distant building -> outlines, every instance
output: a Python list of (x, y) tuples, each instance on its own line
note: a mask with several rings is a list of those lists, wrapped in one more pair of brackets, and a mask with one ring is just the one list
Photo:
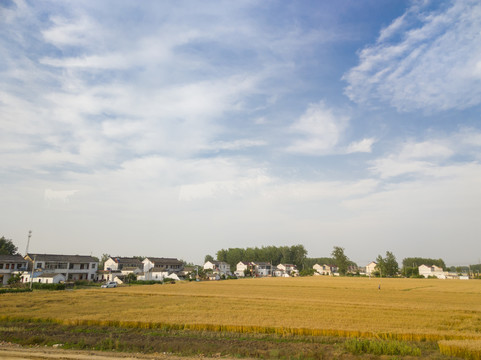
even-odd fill
[(426, 278), (430, 277), (436, 277), (440, 279), (446, 279), (446, 274), (441, 267), (435, 266), (437, 265), (427, 266), (423, 264), (418, 267), (419, 272), (419, 276), (420, 274)]
[(325, 264), (321, 265), (317, 264), (316, 263), (313, 267), (317, 274), (322, 275), (333, 275), (335, 268), (334, 266)]
[(184, 267), (183, 262), (175, 258), (162, 258), (148, 257), (143, 260), (143, 269), (144, 273), (151, 271), (161, 271), (171, 273), (179, 273), (183, 271)]
[[(45, 274), (62, 274), (66, 280), (71, 280), (73, 281), (82, 280), (95, 281), (98, 265), (98, 260), (92, 256), (76, 255), (39, 254), (27, 254), (25, 258), (29, 263), (29, 269), (34, 269), (34, 279)], [(23, 274), (24, 281), (31, 275), (28, 273)]]
[(27, 270), (28, 262), (21, 255), (17, 254), (18, 255), (0, 255), (0, 285), (4, 285), (8, 284), (8, 280), (13, 276), (17, 274), (20, 274)]
[(236, 266), (236, 270), (234, 274), (238, 277), (244, 277), (247, 272), (249, 275), (250, 276), (254, 276), (255, 265), (251, 262), (243, 261), (239, 261)]
[(372, 261), (367, 265), (366, 266), (365, 271), (366, 275), (371, 276), (373, 272), (375, 272), (376, 271), (377, 263), (373, 261)]
[(208, 261), (203, 265), (204, 270), (211, 270), (215, 273), (217, 273), (221, 275), (231, 275), (230, 266), (228, 263), (220, 261), (215, 260), (213, 261)]

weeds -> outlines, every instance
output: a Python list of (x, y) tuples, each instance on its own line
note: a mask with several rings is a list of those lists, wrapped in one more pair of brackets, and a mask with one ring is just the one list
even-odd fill
[(396, 355), (405, 356), (409, 355), (414, 356), (421, 356), (421, 350), (417, 346), (409, 345), (408, 343), (396, 341), (384, 341), (365, 339), (348, 339), (344, 344), (345, 349), (350, 352), (354, 354), (363, 354), (386, 355)]

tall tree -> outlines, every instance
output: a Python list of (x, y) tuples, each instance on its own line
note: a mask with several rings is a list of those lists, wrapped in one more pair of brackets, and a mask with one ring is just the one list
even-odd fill
[(331, 254), (332, 257), (334, 258), (335, 264), (338, 268), (339, 274), (344, 275), (347, 273), (348, 267), (350, 262), (349, 258), (345, 255), (344, 250), (344, 248), (336, 246), (335, 246)]
[(17, 252), (18, 248), (13, 244), (12, 240), (8, 239), (6, 239), (3, 235), (0, 239), (0, 255), (13, 255), (17, 254)]
[(380, 254), (376, 259), (377, 264), (376, 268), (380, 271), (382, 277), (383, 276), (394, 276), (398, 273), (399, 269), (399, 267), (395, 257), (391, 252), (387, 251), (386, 253), (386, 257), (384, 259)]
[[(204, 263), (209, 262), (207, 261), (213, 262), (214, 260), (214, 258), (210, 255), (206, 255), (204, 261)], [(219, 260), (222, 261), (224, 260)]]

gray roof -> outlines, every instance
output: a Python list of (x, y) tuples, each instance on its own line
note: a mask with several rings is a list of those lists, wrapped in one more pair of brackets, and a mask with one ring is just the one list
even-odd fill
[(111, 257), (116, 263), (121, 264), (138, 264), (139, 266), (142, 265), (142, 261), (137, 258), (129, 257)]
[(27, 255), (32, 261), (36, 256), (36, 261), (59, 261), (75, 263), (89, 263), (93, 262), (97, 263), (98, 261), (97, 259), (91, 256), (81, 255), (68, 255), (46, 254), (32, 254), (28, 253)]
[(18, 262), (23, 262), (27, 261), (19, 254), (15, 254), (17, 255), (0, 255), (0, 262), (13, 262), (11, 261)]
[(53, 278), (60, 275), (61, 276), (66, 277), (63, 274), (59, 273), (42, 273), (38, 275), (37, 278)]
[(177, 259), (175, 258), (161, 258), (147, 257), (146, 259), (155, 264), (172, 265), (182, 265), (183, 263)]

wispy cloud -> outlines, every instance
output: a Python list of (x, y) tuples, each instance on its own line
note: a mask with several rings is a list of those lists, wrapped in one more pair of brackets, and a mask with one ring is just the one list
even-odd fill
[(461, 109), (481, 104), (481, 79), (479, 75), (479, 60), (481, 56), (481, 5), (476, 1), (458, 1), (440, 4), (439, 9), (434, 11), (415, 3), (400, 17), (394, 20), (391, 25), (381, 31), (379, 38), (374, 45), (365, 47), (359, 54), (360, 63), (343, 76), (348, 83), (345, 91), (350, 99), (359, 103), (374, 103), (379, 100), (390, 104), (401, 111), (410, 111), (418, 109), (433, 111), (457, 108)]

